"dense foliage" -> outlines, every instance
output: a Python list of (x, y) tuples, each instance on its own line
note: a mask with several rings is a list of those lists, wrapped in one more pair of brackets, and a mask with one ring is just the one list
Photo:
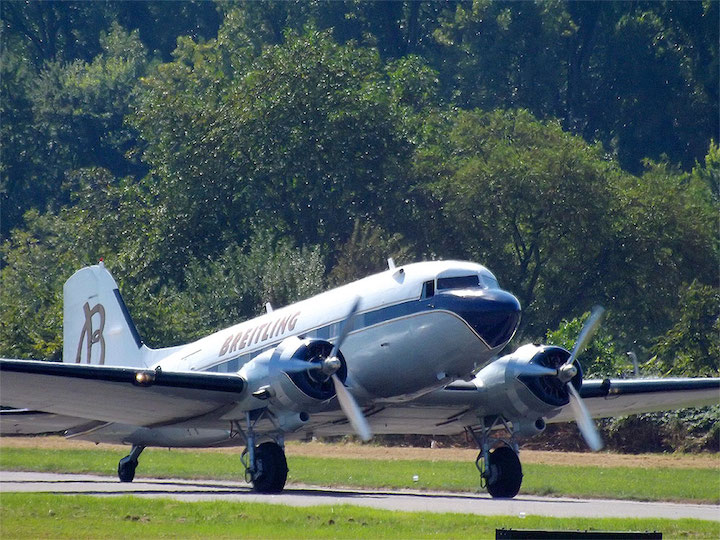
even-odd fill
[(599, 302), (610, 310), (604, 331), (584, 361), (590, 374), (607, 375), (628, 371), (624, 350), (635, 349), (648, 373), (716, 376), (720, 369), (718, 208), (720, 203), (720, 152), (718, 148), (718, 2), (351, 2), (2, 2), (0, 69), (0, 356), (58, 359), (61, 352), (62, 284), (76, 268), (104, 257), (123, 290), (143, 336), (150, 345), (176, 344), (259, 312), (266, 301), (279, 305), (383, 268), (389, 255), (399, 262), (451, 257), (485, 262), (524, 305), (524, 319), (516, 341), (533, 338), (571, 344), (587, 309)]

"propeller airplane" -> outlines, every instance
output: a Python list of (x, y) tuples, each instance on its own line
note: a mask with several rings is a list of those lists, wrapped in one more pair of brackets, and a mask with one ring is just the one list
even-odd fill
[[(603, 444), (592, 419), (720, 403), (720, 378), (630, 379), (585, 380), (578, 359), (600, 324), (604, 309), (594, 308), (571, 351), (555, 346), (531, 343), (500, 357), (517, 330), (521, 313), (518, 299), (500, 288), (494, 275), (481, 264), (455, 261), (422, 262), (398, 267), (390, 260), (388, 270), (274, 311), (268, 303), (266, 314), (178, 347), (151, 349), (143, 344), (114, 280), (102, 262), (77, 271), (64, 285), (63, 363), (0, 358), (0, 405), (13, 408), (0, 412), (0, 432), (25, 434), (63, 431), (67, 438), (132, 445), (130, 453), (117, 464), (119, 481), (132, 482), (141, 452), (147, 447), (245, 446), (241, 457), (247, 479), (257, 492), (276, 493), (284, 489), (288, 471), (284, 448), (285, 440), (356, 433), (364, 441), (376, 434), (469, 434), (480, 448), (476, 463), (482, 484), (493, 497), (515, 497), (523, 479), (517, 438), (542, 433), (547, 423), (575, 420), (590, 449), (599, 450)], [(503, 427), (507, 437), (492, 436)]]

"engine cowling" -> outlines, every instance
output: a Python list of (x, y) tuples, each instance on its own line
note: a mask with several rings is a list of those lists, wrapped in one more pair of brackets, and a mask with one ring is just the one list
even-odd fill
[[(261, 354), (243, 366), (238, 374), (247, 381), (248, 388), (247, 399), (257, 400), (257, 408), (266, 407), (272, 405), (279, 409), (300, 412), (309, 412), (322, 409), (324, 404), (337, 395), (330, 376), (319, 369), (302, 370), (302, 363), (312, 364), (319, 363), (329, 357), (333, 348), (330, 342), (317, 339), (300, 339), (295, 336), (286, 339), (276, 347)], [(335, 373), (342, 382), (346, 380), (347, 372), (346, 361), (339, 350), (336, 357), (340, 360), (340, 367)]]
[[(482, 369), (475, 377), (475, 383), (487, 396), (487, 402), (492, 410), (516, 424), (524, 434), (538, 433), (544, 429), (543, 417), (548, 416), (569, 403), (569, 396), (566, 384), (553, 374), (538, 374), (540, 368), (555, 370), (566, 362), (571, 355), (566, 349), (555, 346), (529, 344), (521, 347), (514, 352), (499, 359)], [(582, 384), (582, 369), (576, 360), (577, 373), (571, 381), (578, 391)]]

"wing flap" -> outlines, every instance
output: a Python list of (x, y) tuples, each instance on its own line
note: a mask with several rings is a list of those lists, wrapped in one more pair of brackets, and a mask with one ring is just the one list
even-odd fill
[(87, 419), (72, 417), (25, 409), (0, 410), (0, 435), (32, 435), (61, 432), (83, 424), (87, 423)]
[(28, 409), (77, 418), (142, 426), (151, 426), (175, 423), (205, 414), (240, 399), (245, 387), (243, 379), (233, 374), (182, 372), (166, 372), (143, 369), (0, 359), (0, 405)]

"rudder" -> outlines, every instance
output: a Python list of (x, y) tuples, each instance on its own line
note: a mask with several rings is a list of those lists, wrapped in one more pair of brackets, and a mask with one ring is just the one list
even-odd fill
[(122, 298), (116, 283), (102, 262), (98, 264), (80, 269), (67, 280), (63, 288), (64, 300), (63, 329), (63, 361), (67, 363), (78, 363), (135, 367), (146, 367), (144, 349), (141, 339)]

